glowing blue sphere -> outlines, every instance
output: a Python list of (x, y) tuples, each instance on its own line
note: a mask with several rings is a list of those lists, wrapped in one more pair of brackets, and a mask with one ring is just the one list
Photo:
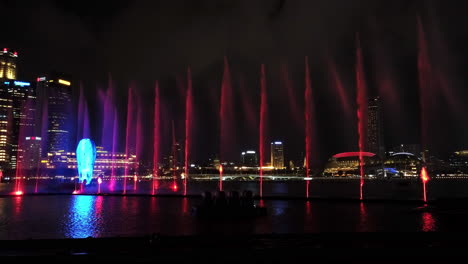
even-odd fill
[(85, 182), (86, 184), (90, 184), (92, 179), (95, 160), (96, 158), (96, 148), (94, 142), (90, 139), (87, 138), (80, 140), (76, 150), (76, 154), (78, 171), (79, 181), (80, 183)]

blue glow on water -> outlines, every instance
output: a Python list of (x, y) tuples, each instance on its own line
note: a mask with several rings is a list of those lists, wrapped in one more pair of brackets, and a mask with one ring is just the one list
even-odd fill
[(73, 199), (69, 213), (68, 219), (68, 223), (66, 225), (66, 232), (67, 237), (74, 238), (85, 238), (93, 236), (97, 229), (95, 217), (94, 212), (94, 206), (96, 197), (92, 196), (80, 196), (73, 196), (72, 200)]
[(76, 150), (78, 173), (80, 183), (85, 182), (86, 184), (90, 184), (92, 179), (95, 160), (96, 160), (96, 149), (95, 145), (93, 141), (87, 138), (80, 140)]

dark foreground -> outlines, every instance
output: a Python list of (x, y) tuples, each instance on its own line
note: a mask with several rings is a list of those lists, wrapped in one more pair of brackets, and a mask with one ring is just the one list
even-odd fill
[(466, 233), (440, 233), (436, 232), (422, 233), (418, 232), (366, 233), (356, 233), (329, 233), (307, 234), (232, 236), (162, 236), (155, 234), (145, 237), (95, 238), (77, 239), (0, 241), (0, 259), (24, 257), (34, 257), (35, 261), (66, 260), (85, 260), (90, 259), (107, 261), (150, 262), (160, 261), (167, 262), (204, 263), (208, 262), (219, 263), (231, 262), (246, 263), (272, 262), (297, 263), (323, 263), (327, 262), (362, 263), (391, 263), (400, 262), (425, 263), (434, 262), (445, 263), (465, 258), (468, 254), (468, 241)]

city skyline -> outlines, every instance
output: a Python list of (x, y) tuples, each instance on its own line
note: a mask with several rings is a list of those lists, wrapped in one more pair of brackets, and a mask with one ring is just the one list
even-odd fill
[[(312, 95), (316, 110), (317, 134), (313, 148), (318, 154), (319, 163), (323, 164), (331, 156), (337, 153), (357, 150), (357, 140), (354, 68), (356, 48), (356, 34), (358, 32), (364, 58), (364, 73), (370, 98), (381, 97), (385, 149), (391, 149), (402, 144), (421, 144), (421, 131), (429, 131), (428, 148), (437, 155), (446, 156), (455, 151), (466, 148), (464, 133), (467, 129), (462, 114), (464, 107), (460, 102), (463, 92), (458, 71), (449, 69), (458, 64), (443, 60), (434, 51), (442, 42), (462, 33), (448, 31), (444, 35), (439, 31), (448, 27), (440, 18), (449, 10), (436, 1), (430, 1), (422, 5), (418, 1), (396, 2), (392, 8), (409, 7), (401, 13), (403, 18), (389, 34), (401, 40), (400, 44), (385, 38), (384, 27), (393, 21), (391, 17), (385, 16), (378, 18), (366, 16), (366, 12), (357, 7), (365, 18), (340, 31), (339, 37), (327, 35), (326, 40), (340, 39), (341, 44), (328, 51), (315, 45), (307, 49), (304, 45), (313, 43), (309, 37), (292, 43), (287, 50), (298, 48), (294, 53), (270, 57), (265, 54), (246, 58), (252, 51), (239, 53), (234, 46), (221, 45), (223, 50), (209, 57), (210, 62), (201, 68), (197, 60), (177, 60), (160, 62), (156, 59), (149, 61), (145, 55), (155, 53), (148, 49), (119, 49), (119, 56), (107, 56), (109, 64), (98, 69), (91, 63), (83, 63), (83, 59), (95, 58), (98, 66), (102, 59), (102, 54), (88, 51), (83, 58), (54, 59), (64, 50), (55, 50), (41, 42), (41, 53), (13, 38), (4, 45), (18, 56), (18, 78), (32, 83), (46, 73), (59, 70), (71, 74), (74, 105), (82, 95), (88, 109), (90, 137), (103, 146), (102, 103), (113, 85), (112, 99), (117, 117), (119, 151), (123, 151), (126, 126), (127, 91), (131, 86), (135, 97), (134, 104), (140, 106), (139, 120), (151, 120), (155, 80), (159, 81), (161, 100), (161, 155), (171, 152), (172, 122), (175, 122), (176, 140), (184, 144), (186, 72), (189, 67), (192, 71), (194, 122), (192, 129), (193, 136), (191, 157), (195, 160), (206, 160), (211, 156), (220, 154), (220, 119), (221, 89), (226, 60), (229, 66), (234, 114), (231, 126), (235, 128), (230, 136), (234, 143), (226, 149), (225, 160), (238, 160), (239, 153), (246, 149), (258, 149), (258, 116), (260, 101), (260, 67), (265, 64), (267, 104), (265, 141), (282, 140), (285, 144), (285, 162), (302, 159), (304, 149), (303, 122), (304, 56), (309, 58)], [(130, 10), (139, 11), (138, 6), (121, 1), (110, 7), (110, 17), (97, 18), (98, 13), (93, 13), (83, 21), (74, 19), (74, 15), (85, 11), (72, 5), (61, 5), (52, 1), (40, 6), (30, 6), (31, 10), (43, 9), (56, 15), (50, 19), (70, 18), (82, 32), (91, 32), (91, 39), (106, 34), (87, 28), (87, 21), (93, 21), (104, 27), (106, 18), (112, 21), (110, 28), (119, 28), (127, 22), (118, 23), (114, 20), (126, 15), (119, 12)], [(422, 46), (426, 47), (427, 62), (435, 73), (433, 79), (437, 86), (431, 93), (439, 95), (440, 100), (432, 104), (426, 115), (426, 128), (422, 128), (420, 104), (423, 97), (419, 96), (418, 59)], [(251, 10), (257, 14), (278, 9), (266, 24), (276, 20), (290, 22), (288, 14), (296, 4), (284, 3), (280, 6), (254, 5)], [(152, 131), (151, 124), (144, 122), (140, 129), (144, 142), (151, 143)], [(28, 20), (12, 25), (19, 29), (32, 30)], [(151, 160), (152, 152), (145, 147), (142, 159)], [(81, 132), (74, 132), (71, 145), (76, 144)], [(153, 63), (169, 64), (167, 68), (157, 67), (147, 67)], [(4, 7), (13, 11), (20, 7), (16, 4), (8, 4)], [(37, 55), (50, 58), (51, 62), (44, 66), (45, 59), (37, 59)], [(368, 6), (374, 11), (379, 10), (380, 2)], [(334, 7), (324, 4), (323, 8), (331, 13)], [(114, 62), (117, 57), (122, 58), (122, 66)], [(225, 26), (234, 27), (234, 17)], [(227, 31), (223, 38), (229, 38), (234, 33)], [(163, 9), (171, 10), (175, 6), (163, 5)], [(262, 36), (260, 43), (270, 47)], [(197, 47), (191, 47), (188, 51), (197, 53)], [(398, 50), (392, 49), (391, 44), (398, 44)], [(248, 8), (239, 2), (239, 9)], [(400, 34), (394, 30), (405, 28)], [(396, 56), (393, 61), (387, 58), (392, 55)], [(122, 75), (122, 68), (128, 70)], [(281, 35), (289, 36), (286, 31)]]

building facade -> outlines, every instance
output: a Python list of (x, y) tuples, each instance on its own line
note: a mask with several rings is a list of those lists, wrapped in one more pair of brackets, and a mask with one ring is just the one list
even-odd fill
[(284, 147), (283, 143), (279, 141), (276, 141), (271, 143), (271, 166), (275, 169), (285, 169), (284, 160)]
[(0, 51), (0, 80), (15, 80), (17, 77), (17, 68), (16, 64), (17, 62), (18, 54), (19, 53), (10, 51), (6, 48), (5, 47), (1, 53)]
[(28, 82), (14, 80), (0, 81), (0, 167), (3, 169), (16, 169), (18, 158), (23, 150), (21, 145), (24, 141), (24, 138), (29, 135), (34, 135), (35, 123), (36, 96), (34, 87)]
[(376, 97), (369, 100), (368, 109), (368, 119), (367, 138), (368, 136), (367, 143), (368, 151), (377, 154), (382, 159), (385, 155), (385, 151), (383, 127), (383, 121), (382, 104), (380, 98)]
[(22, 156), (19, 157), (19, 162), (21, 169), (26, 170), (35, 170), (39, 168), (41, 163), (42, 149), (41, 145), (42, 139), (41, 137), (25, 137), (22, 146)]
[(72, 114), (72, 91), (71, 82), (68, 77), (61, 75), (51, 75), (37, 78), (37, 90), (38, 100), (41, 105), (42, 119), (42, 137), (44, 141), (46, 153), (52, 153), (61, 151), (68, 152), (70, 148)]
[(242, 152), (241, 155), (241, 163), (243, 166), (250, 167), (254, 167), (258, 166), (258, 160), (256, 152), (252, 150), (247, 150), (249, 151)]

